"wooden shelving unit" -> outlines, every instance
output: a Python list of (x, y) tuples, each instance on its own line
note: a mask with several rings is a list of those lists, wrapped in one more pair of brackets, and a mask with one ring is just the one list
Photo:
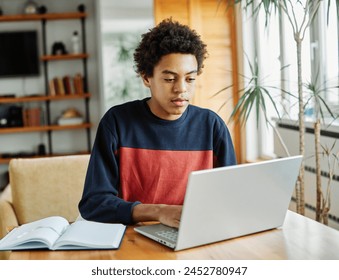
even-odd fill
[[(46, 132), (48, 136), (48, 149), (47, 156), (61, 155), (53, 151), (52, 138), (52, 131), (71, 130), (77, 130), (82, 129), (86, 130), (87, 138), (87, 149), (81, 153), (89, 153), (91, 148), (90, 129), (91, 127), (89, 109), (89, 102), (91, 95), (88, 91), (87, 62), (89, 55), (86, 51), (86, 40), (85, 19), (87, 15), (86, 13), (78, 12), (72, 12), (70, 13), (54, 13), (23, 15), (4, 15), (0, 16), (0, 23), (7, 22), (40, 21), (42, 25), (42, 30), (43, 54), (40, 59), (43, 63), (45, 86), (45, 93), (30, 96), (10, 97), (0, 97), (0, 104), (10, 104), (36, 102), (42, 102), (46, 109), (47, 123), (40, 126), (10, 127), (4, 127), (0, 128), (0, 134), (24, 133), (33, 132)], [(83, 52), (78, 54), (52, 55), (48, 53), (46, 44), (47, 40), (47, 36), (46, 25), (48, 21), (53, 21), (55, 20), (80, 20), (82, 37), (82, 44)], [(49, 95), (49, 76), (48, 65), (54, 61), (66, 61), (69, 60), (82, 60), (83, 64), (83, 84), (85, 93), (64, 95), (57, 95), (53, 96)], [(77, 125), (56, 125), (51, 122), (50, 115), (50, 111), (51, 103), (57, 101), (78, 100), (84, 100), (85, 110), (85, 119), (84, 123)], [(2, 158), (0, 150), (0, 164), (7, 164), (11, 158)]]

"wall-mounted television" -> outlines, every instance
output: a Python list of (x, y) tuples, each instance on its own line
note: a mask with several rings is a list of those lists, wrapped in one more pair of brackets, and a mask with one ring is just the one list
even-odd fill
[(0, 32), (0, 78), (9, 77), (18, 77), (35, 76), (39, 75), (39, 62), (38, 39), (37, 31), (8, 31), (4, 32)]

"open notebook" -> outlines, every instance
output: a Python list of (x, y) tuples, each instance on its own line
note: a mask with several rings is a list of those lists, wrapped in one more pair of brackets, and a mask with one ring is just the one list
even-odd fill
[(10, 231), (4, 238), (0, 240), (0, 250), (23, 250), (38, 249), (61, 250), (78, 250), (101, 249), (118, 249), (119, 247), (125, 232), (126, 226), (122, 224), (113, 224), (93, 222), (84, 220), (75, 222), (70, 225), (65, 218), (58, 216), (51, 216), (19, 226)]

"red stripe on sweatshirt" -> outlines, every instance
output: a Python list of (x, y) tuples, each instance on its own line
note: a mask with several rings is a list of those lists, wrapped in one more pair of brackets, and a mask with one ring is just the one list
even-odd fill
[(121, 148), (119, 152), (120, 160), (120, 185), (122, 198), (128, 201), (140, 201), (143, 203), (166, 204), (179, 205), (183, 204), (188, 176), (191, 171), (213, 168), (213, 151), (181, 151), (153, 150), (130, 148)]

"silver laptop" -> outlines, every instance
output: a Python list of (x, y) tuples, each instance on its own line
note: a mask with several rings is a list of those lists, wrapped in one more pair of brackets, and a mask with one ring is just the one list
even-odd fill
[(176, 251), (237, 237), (272, 229), (282, 226), (296, 182), (303, 156), (293, 156), (284, 158), (252, 163), (191, 172), (189, 176), (179, 229), (172, 228), (161, 224), (157, 224), (135, 227), (136, 231), (154, 240), (172, 248)]

